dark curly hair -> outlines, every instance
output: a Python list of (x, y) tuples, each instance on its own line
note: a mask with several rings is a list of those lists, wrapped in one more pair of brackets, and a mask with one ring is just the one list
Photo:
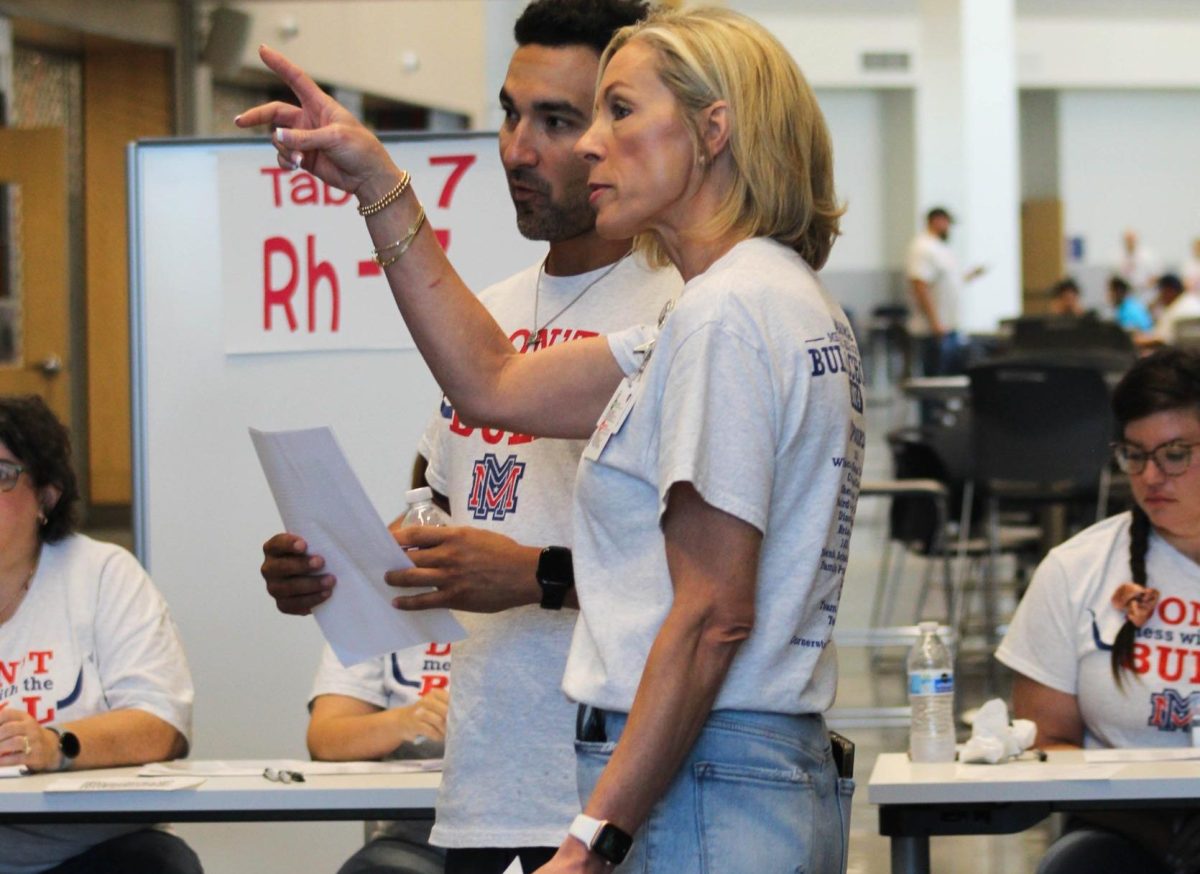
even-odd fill
[(634, 24), (646, 17), (650, 11), (650, 5), (642, 0), (534, 0), (525, 9), (515, 23), (514, 36), (519, 47), (532, 44), (554, 47), (584, 45), (592, 48), (600, 55), (616, 31), (623, 27)]
[(39, 529), (39, 539), (45, 543), (54, 543), (73, 533), (77, 525), (80, 499), (77, 479), (71, 463), (71, 448), (68, 430), (39, 396), (0, 396), (0, 440), (27, 470), (36, 490), (52, 485), (62, 493), (55, 505), (45, 509), (47, 520)]
[[(1138, 361), (1124, 376), (1114, 391), (1112, 404), (1115, 418), (1121, 433), (1132, 422), (1160, 412), (1191, 409), (1200, 416), (1200, 353), (1168, 347)], [(1146, 557), (1150, 544), (1151, 522), (1143, 510), (1135, 505), (1132, 511), (1130, 554), (1130, 568), (1133, 581), (1142, 586), (1147, 586)], [(1111, 650), (1111, 665), (1114, 679), (1121, 685), (1121, 669), (1132, 669), (1137, 627), (1127, 620), (1118, 633)]]

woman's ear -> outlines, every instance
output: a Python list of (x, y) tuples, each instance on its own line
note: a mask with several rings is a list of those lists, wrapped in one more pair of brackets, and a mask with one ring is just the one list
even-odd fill
[(710, 164), (727, 147), (730, 134), (730, 114), (728, 104), (724, 101), (716, 101), (700, 111), (699, 128), (705, 154)]
[(39, 489), (38, 494), (39, 504), (43, 515), (49, 515), (57, 505), (62, 495), (62, 490), (58, 486), (52, 485), (46, 485)]

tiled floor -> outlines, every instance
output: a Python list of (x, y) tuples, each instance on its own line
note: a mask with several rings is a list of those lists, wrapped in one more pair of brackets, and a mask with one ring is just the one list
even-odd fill
[[(936, 838), (931, 841), (932, 869), (938, 874), (1019, 874), (1033, 871), (1048, 842), (1049, 823), (1027, 832), (1009, 836)], [(884, 874), (890, 870), (889, 841), (878, 834), (878, 815), (867, 799), (867, 781), (880, 752), (899, 752), (907, 747), (906, 729), (854, 729), (842, 730), (856, 742), (856, 776), (858, 783), (853, 810), (849, 874)], [(875, 594), (886, 529), (886, 503), (865, 498), (860, 504), (852, 541), (851, 555), (838, 620), (838, 629), (866, 628)], [(864, 650), (839, 650), (839, 706), (903, 705), (904, 701), (903, 650), (873, 663)], [(903, 423), (912, 413), (902, 404), (883, 398), (867, 405), (869, 442), (864, 477), (868, 479), (890, 476), (890, 460), (882, 437), (888, 429)], [(962, 660), (959, 671), (960, 710), (977, 706), (993, 694), (1007, 694), (1006, 678), (1001, 674), (992, 678), (993, 688), (989, 693), (984, 653)], [(896, 606), (898, 621), (909, 622), (918, 618), (911, 615), (921, 572), (919, 560), (909, 561)], [(91, 530), (93, 536), (131, 546), (131, 535), (126, 529)], [(928, 605), (929, 618), (936, 618), (941, 603), (935, 596)]]

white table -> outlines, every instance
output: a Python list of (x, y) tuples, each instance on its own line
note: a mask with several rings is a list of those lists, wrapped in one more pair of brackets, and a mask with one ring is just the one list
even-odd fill
[(168, 791), (127, 791), (44, 793), (45, 786), (65, 776), (127, 779), (136, 778), (139, 768), (134, 767), (53, 774), (43, 774), (0, 780), (0, 824), (103, 822), (176, 822), (360, 820), (377, 819), (431, 819), (441, 773), (370, 775), (307, 776), (304, 783), (278, 784), (261, 777), (209, 777), (197, 788)]
[(1127, 764), (1105, 779), (1083, 779), (1098, 766), (1085, 766), (1081, 751), (1050, 752), (1049, 764), (1057, 776), (1063, 774), (1063, 768), (1074, 768), (1081, 779), (1040, 778), (1034, 763), (1021, 769), (1022, 779), (1004, 779), (1008, 765), (991, 766), (994, 779), (957, 780), (956, 765), (913, 765), (905, 753), (879, 755), (868, 785), (868, 800), (880, 807), (880, 833), (891, 838), (891, 869), (894, 874), (929, 874), (929, 837), (934, 835), (1011, 834), (1030, 828), (1053, 812), (1126, 808), (1165, 808), (1200, 807), (1200, 760)]

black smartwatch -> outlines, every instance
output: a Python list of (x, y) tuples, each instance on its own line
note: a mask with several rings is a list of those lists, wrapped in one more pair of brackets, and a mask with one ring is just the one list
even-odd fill
[(64, 731), (48, 726), (47, 728), (58, 736), (58, 746), (61, 756), (61, 760), (58, 770), (65, 770), (70, 766), (71, 762), (79, 756), (81, 747), (78, 737), (70, 731)]
[(542, 593), (540, 605), (543, 609), (560, 610), (563, 606), (567, 593), (574, 588), (573, 559), (570, 549), (560, 546), (547, 546), (542, 551), (539, 558), (536, 574), (537, 581)]
[(608, 821), (596, 819), (580, 813), (571, 824), (569, 834), (582, 842), (592, 852), (613, 865), (618, 865), (624, 860), (632, 845), (633, 840), (630, 835)]

